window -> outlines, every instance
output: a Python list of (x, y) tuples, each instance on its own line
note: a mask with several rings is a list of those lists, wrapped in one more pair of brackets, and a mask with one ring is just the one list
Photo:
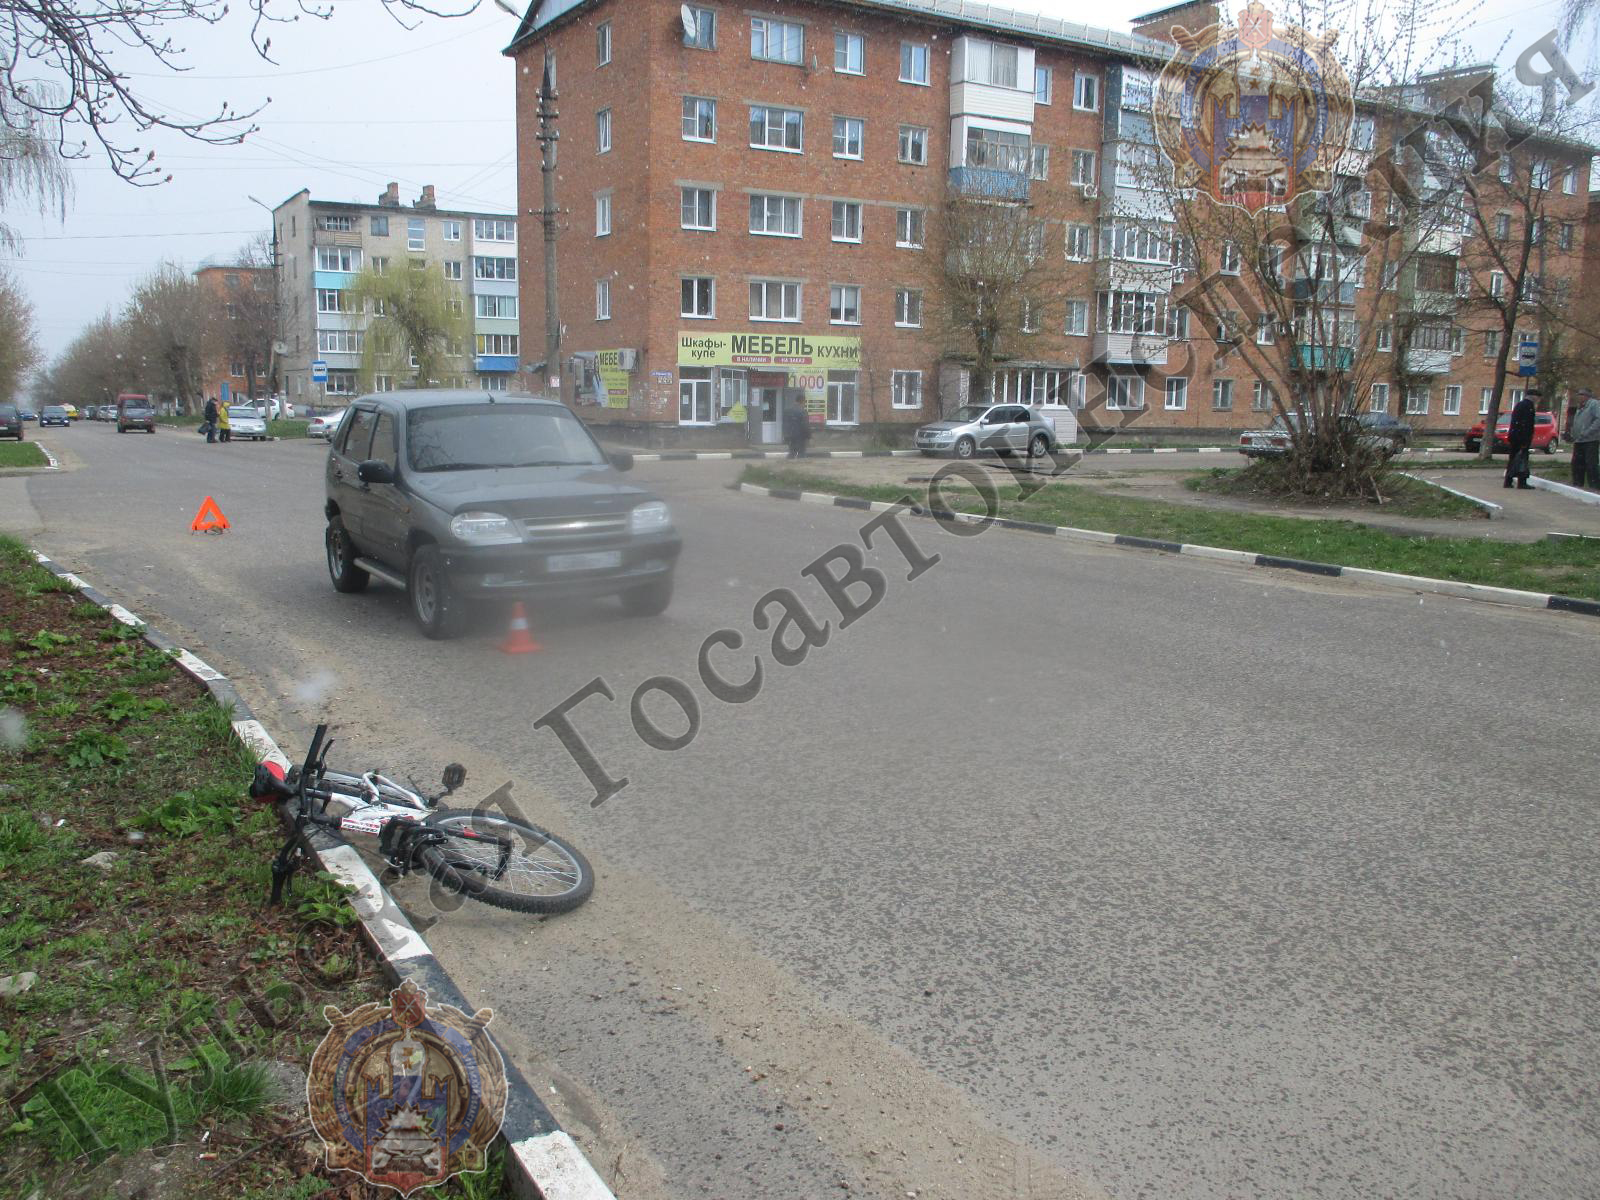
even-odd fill
[(361, 253), (359, 249), (351, 247), (321, 246), (317, 248), (317, 267), (319, 271), (351, 272), (359, 270), (361, 265)]
[(1573, 167), (1569, 167), (1563, 172), (1562, 179), (1562, 190), (1564, 194), (1572, 195), (1576, 193), (1577, 168)]
[(1458, 326), (1452, 326), (1448, 332), (1448, 344), (1449, 352), (1454, 356), (1462, 355), (1464, 351), (1464, 331)]
[(503, 374), (484, 374), (479, 377), (482, 390), (496, 392), (505, 392), (509, 390), (507, 377)]
[(858, 372), (851, 371), (829, 371), (827, 375), (826, 410), (826, 421), (831, 424), (855, 425), (858, 421)]
[(927, 165), (927, 151), (928, 131), (925, 127), (901, 126), (899, 132), (899, 161), (919, 165)]
[(1498, 177), (1501, 183), (1511, 183), (1514, 175), (1514, 165), (1512, 155), (1508, 151), (1500, 156)]
[(329, 215), (316, 217), (316, 228), (320, 230), (339, 232), (353, 232), (353, 218), (347, 215), (339, 216)]
[(801, 236), (802, 201), (797, 197), (756, 193), (750, 196), (750, 233), (755, 234), (794, 237)]
[(697, 318), (710, 318), (715, 316), (715, 283), (712, 277), (686, 277), (681, 280), (681, 296), (680, 315), (684, 317)]
[(387, 215), (373, 215), (370, 217), (369, 230), (371, 235), (385, 237), (389, 236), (389, 219)]
[(1511, 219), (1509, 213), (1497, 213), (1494, 219), (1494, 232), (1497, 240), (1509, 240), (1511, 233)]
[(515, 334), (477, 334), (476, 339), (476, 353), (480, 355), (513, 356), (519, 354), (519, 337)]
[(374, 392), (392, 392), (394, 389), (394, 381), (392, 375), (374, 375)]
[(1482, 387), (1480, 393), (1480, 404), (1479, 415), (1486, 415), (1489, 411), (1493, 393), (1493, 387)]
[(919, 209), (898, 209), (896, 219), (896, 246), (907, 248), (921, 248), (924, 244), (924, 229), (925, 213)]
[(1233, 406), (1233, 381), (1228, 379), (1214, 379), (1212, 383), (1212, 407), (1214, 411), (1231, 411)]
[(316, 288), (316, 311), (320, 313), (340, 313), (352, 311), (345, 302), (345, 292), (337, 289)]
[[(373, 272), (378, 275), (383, 275), (387, 274), (389, 259), (384, 256), (375, 256), (369, 260)], [(234, 307), (235, 306), (229, 305), (230, 310)], [(230, 311), (229, 316), (234, 314)]]
[(1501, 330), (1488, 330), (1485, 334), (1485, 345), (1484, 354), (1486, 358), (1493, 358), (1498, 355), (1500, 346)]
[(682, 102), (682, 136), (684, 140), (707, 142), (716, 142), (716, 100), (708, 98), (685, 96)]
[(1075, 75), (1074, 100), (1074, 108), (1083, 111), (1099, 111), (1099, 98), (1100, 80), (1098, 76), (1077, 71)]
[(832, 241), (858, 243), (862, 240), (862, 206), (861, 202), (843, 201), (834, 201), (832, 205)]
[(1014, 89), (1018, 87), (1019, 57), (1017, 47), (999, 44), (968, 37), (967, 41), (965, 75), (966, 81)]
[(929, 84), (929, 49), (927, 44), (902, 42), (900, 49), (900, 71), (899, 78), (901, 82), (925, 85)]
[(835, 117), (833, 121), (833, 155), (839, 158), (860, 159), (862, 155), (864, 124), (861, 118)]
[(1270, 314), (1262, 313), (1257, 315), (1255, 338), (1256, 344), (1265, 346), (1275, 344), (1275, 323)]
[(681, 368), (679, 372), (680, 400), (680, 424), (712, 424), (715, 418), (712, 401), (712, 371), (707, 368)]
[(1506, 291), (1505, 278), (1504, 272), (1492, 271), (1490, 275), (1490, 283), (1489, 292), (1491, 297), (1495, 299), (1503, 299)]
[(800, 284), (767, 280), (757, 280), (750, 283), (750, 320), (756, 320), (796, 322), (800, 320)]
[(804, 52), (804, 27), (799, 24), (781, 21), (766, 17), (752, 17), (751, 22), (751, 58), (756, 59), (798, 65), (803, 64)]
[(800, 152), (803, 147), (803, 114), (798, 110), (787, 109), (767, 106), (750, 106), (750, 146), (760, 148)]
[(896, 290), (895, 309), (895, 324), (900, 327), (915, 328), (922, 326), (923, 291), (919, 289), (903, 289)]
[(1035, 104), (1048, 105), (1052, 103), (1053, 79), (1053, 72), (1051, 68), (1036, 66), (1034, 80)]
[(1252, 405), (1252, 411), (1269, 411), (1272, 406), (1274, 396), (1272, 388), (1259, 379), (1253, 382)]
[(1024, 173), (1031, 168), (1031, 140), (1028, 134), (968, 127), (967, 132), (964, 164), (969, 167), (983, 167)]
[(420, 272), (426, 269), (427, 263), (423, 258), (407, 258), (406, 265), (409, 271)]
[(426, 249), (425, 223), (422, 218), (408, 218), (408, 250), (421, 251)]
[(920, 409), (922, 405), (922, 372), (914, 370), (894, 370), (891, 375), (891, 407), (897, 409)]
[(1536, 159), (1531, 166), (1531, 181), (1534, 187), (1539, 190), (1547, 190), (1550, 186), (1552, 179), (1552, 167), (1549, 161), (1545, 159)]
[[(442, 224), (443, 240), (447, 242), (458, 242), (462, 240), (462, 223), (457, 220), (445, 220)], [(515, 241), (514, 235), (507, 240)]]
[(357, 374), (353, 371), (345, 371), (329, 370), (328, 379), (324, 387), (324, 395), (336, 395), (353, 396), (357, 394)]
[(1140, 112), (1151, 112), (1154, 93), (1154, 80), (1148, 73), (1127, 68), (1122, 69), (1122, 108)]
[(692, 27), (685, 26), (684, 45), (690, 48), (709, 50), (715, 50), (716, 15), (715, 11), (707, 7), (688, 6), (688, 11), (692, 18)]
[(608, 320), (611, 316), (611, 282), (608, 278), (596, 281), (596, 320)]
[(446, 260), (441, 263), (444, 277), (449, 280), (463, 280), (463, 264), (461, 260)]
[(1034, 303), (1025, 296), (1021, 302), (1021, 310), (1019, 324), (1020, 333), (1030, 334), (1038, 332), (1039, 327), (1037, 310)]
[(1563, 251), (1570, 251), (1574, 248), (1575, 238), (1575, 225), (1571, 222), (1563, 222), (1560, 227), (1558, 237), (1558, 246)]
[(1241, 271), (1241, 255), (1238, 247), (1233, 241), (1223, 241), (1219, 257), (1219, 273), (1238, 276)]
[(1374, 118), (1367, 116), (1357, 116), (1354, 121), (1351, 133), (1351, 148), (1360, 151), (1369, 151), (1373, 149), (1375, 144), (1375, 123)]
[(1444, 415), (1449, 416), (1459, 415), (1461, 410), (1462, 390), (1461, 385), (1447, 385), (1445, 388), (1443, 410)]
[(515, 258), (501, 257), (487, 257), (473, 256), (473, 275), (474, 279), (512, 281), (517, 279), (516, 267), (517, 263)]
[(1144, 408), (1144, 380), (1137, 376), (1112, 374), (1107, 377), (1105, 407), (1111, 410), (1138, 410)]
[(1371, 384), (1369, 406), (1371, 412), (1382, 414), (1388, 412), (1389, 392), (1389, 384), (1380, 382)]
[(464, 303), (462, 299), (458, 297), (450, 297), (446, 299), (447, 308), (452, 314), (461, 315), (464, 311)]
[(1430, 389), (1424, 385), (1407, 387), (1405, 395), (1405, 411), (1407, 415), (1427, 415), (1429, 406)]
[(476, 218), (473, 223), (475, 240), (516, 243), (516, 228), (514, 220), (498, 218)]
[(1170, 228), (1147, 223), (1114, 220), (1101, 223), (1100, 253), (1102, 257), (1159, 264), (1169, 264), (1174, 257)]
[(682, 187), (680, 223), (682, 228), (693, 230), (716, 230), (716, 191), (710, 188)]
[(611, 194), (607, 193), (595, 196), (595, 237), (609, 236), (611, 232), (612, 198)]
[(1183, 306), (1174, 306), (1169, 310), (1167, 336), (1171, 340), (1188, 340), (1190, 334), (1189, 330), (1190, 322), (1190, 310)]
[(1152, 334), (1164, 331), (1167, 324), (1168, 295), (1164, 293), (1117, 290), (1097, 293), (1097, 328), (1100, 332), (1124, 334)]
[(1081, 299), (1068, 299), (1066, 303), (1066, 315), (1064, 333), (1081, 336), (1088, 334), (1088, 318), (1089, 304), (1087, 300)]
[(1075, 185), (1081, 186), (1096, 184), (1097, 153), (1089, 150), (1073, 149), (1072, 154), (1072, 171), (1071, 182)]
[(860, 287), (856, 285), (830, 285), (830, 324), (860, 324)]
[(1035, 144), (1031, 148), (1030, 177), (1035, 180), (1048, 180), (1049, 152), (1049, 146)]
[(859, 75), (864, 73), (864, 40), (863, 35), (841, 31), (835, 33), (835, 53), (834, 68), (836, 72)]
[(610, 22), (602, 22), (596, 27), (597, 47), (597, 66), (606, 66), (612, 61), (612, 50), (611, 27)]
[(1165, 382), (1165, 409), (1169, 411), (1181, 411), (1187, 408), (1187, 399), (1188, 379), (1180, 377), (1170, 377)]
[(1090, 261), (1093, 256), (1093, 226), (1086, 224), (1068, 224), (1066, 228), (1066, 257), (1071, 260), (1080, 261)]
[(475, 312), (478, 317), (497, 319), (516, 319), (518, 315), (518, 297), (511, 295), (477, 295), (475, 299)]
[(608, 153), (612, 148), (612, 113), (610, 109), (602, 109), (596, 113), (596, 138), (597, 154)]

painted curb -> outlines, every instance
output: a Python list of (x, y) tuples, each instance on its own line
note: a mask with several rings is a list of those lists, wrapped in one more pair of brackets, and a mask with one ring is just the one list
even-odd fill
[(1398, 475), (1438, 489), (1483, 509), (1490, 520), (1504, 517), (1504, 509), (1502, 505), (1473, 496), (1438, 482), (1401, 470)]
[(1529, 482), (1533, 488), (1547, 491), (1584, 504), (1600, 506), (1600, 492), (1593, 492), (1566, 484), (1542, 478), (1536, 475), (1530, 475)]
[[(417, 981), (435, 1003), (452, 1005), (469, 1014), (480, 1007), (462, 993), (427, 944), (354, 847), (326, 830), (317, 827), (306, 838), (318, 865), (354, 890), (349, 900), (392, 985), (409, 978)], [(506, 1143), (506, 1179), (522, 1200), (616, 1200), (608, 1187), (503, 1049), (508, 1088), (507, 1107), (499, 1138)], [(286, 769), (292, 765), (226, 676), (147, 624), (144, 620), (36, 550), (35, 560), (123, 624), (137, 630), (150, 645), (170, 655), (181, 669), (204, 686), (215, 700), (232, 711), (235, 736), (262, 762), (274, 762)]]
[[(1331, 578), (1348, 577), (1387, 587), (1522, 607), (1568, 612), (1600, 617), (1600, 601), (1425, 577), (1279, 557), (1264, 554), (1065, 527), (931, 509), (917, 505), (906, 511), (912, 515), (947, 521), (975, 522), (1124, 548), (1156, 551), (1168, 554), (1225, 561), (1244, 566), (1293, 571)], [(788, 491), (739, 482), (731, 490), (774, 498), (824, 504), (842, 508), (860, 508), (860, 500), (820, 493)], [(885, 511), (892, 506), (885, 504), (873, 511)]]

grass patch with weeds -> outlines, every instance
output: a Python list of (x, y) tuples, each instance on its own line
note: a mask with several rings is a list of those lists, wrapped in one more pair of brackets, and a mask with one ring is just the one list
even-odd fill
[[(1023, 498), (1017, 485), (995, 483), (1000, 517), (1239, 550), (1282, 557), (1600, 600), (1600, 542), (1574, 541), (1515, 543), (1463, 536), (1406, 536), (1384, 532), (1349, 520), (1297, 518), (1227, 512), (1113, 494), (1055, 481)], [(795, 469), (750, 465), (743, 470), (742, 481), (762, 486), (802, 490), (891, 502), (908, 495), (922, 504), (928, 499), (922, 485), (861, 485)], [(965, 512), (985, 512), (984, 500), (955, 476), (947, 479), (943, 493), (946, 506)]]
[[(1342, 501), (1326, 502), (1329, 509), (1359, 508), (1362, 512), (1425, 518), (1485, 519), (1481, 508), (1429, 484), (1396, 474), (1387, 474), (1381, 482), (1385, 501), (1381, 506), (1371, 500), (1358, 504)], [(1280, 501), (1303, 507), (1319, 507), (1317, 498), (1302, 496), (1285, 497), (1279, 464), (1269, 461), (1255, 461), (1242, 468), (1216, 468), (1185, 478), (1184, 486), (1196, 492), (1259, 501)]]
[(283, 439), (304, 439), (310, 422), (305, 419), (272, 419), (267, 422), (267, 430), (269, 435)]
[(43, 451), (37, 444), (30, 442), (8, 442), (0, 443), (0, 468), (24, 468), (48, 466), (48, 460)]
[[(339, 886), (329, 878), (299, 880), (286, 907), (269, 911), (270, 862), (283, 837), (275, 814), (245, 797), (254, 759), (232, 734), (231, 716), (169, 660), (36, 564), (22, 544), (0, 536), (0, 975), (37, 974), (32, 987), (0, 1003), (0, 1095), (11, 1098), (33, 1089), (0, 1123), (0, 1196), (72, 1199), (131, 1194), (139, 1165), (161, 1152), (163, 1198), (334, 1195), (365, 1200), (394, 1195), (324, 1171), (320, 1155), (307, 1155), (304, 1099), (275, 1103), (268, 1079), (273, 1063), (304, 1067), (327, 1028), (323, 1004), (347, 1010), (388, 994)], [(500, 1197), (504, 1191), (498, 1175), (456, 1181), (434, 1195)], [(89, 1132), (50, 1101), (69, 1097)], [(84, 861), (104, 850), (114, 855), (106, 867)]]

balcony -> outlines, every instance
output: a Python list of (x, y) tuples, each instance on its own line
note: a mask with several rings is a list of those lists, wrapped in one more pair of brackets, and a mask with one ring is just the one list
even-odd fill
[(1435, 316), (1447, 316), (1454, 313), (1462, 300), (1454, 291), (1440, 291), (1416, 289), (1400, 297), (1398, 307), (1401, 312)]
[(1093, 335), (1092, 354), (1094, 361), (1116, 364), (1154, 365), (1166, 365), (1169, 341), (1164, 334), (1139, 334), (1098, 332)]
[(1406, 373), (1417, 375), (1442, 375), (1449, 374), (1452, 354), (1447, 350), (1409, 349), (1404, 356), (1404, 368)]
[(1014, 202), (1027, 202), (1030, 192), (1030, 178), (1024, 172), (986, 167), (951, 167), (948, 176), (948, 186), (951, 191), (975, 198)]
[(1174, 285), (1175, 268), (1169, 263), (1154, 263), (1123, 259), (1101, 258), (1096, 260), (1095, 273), (1096, 286), (1104, 290), (1169, 293)]
[(1416, 248), (1421, 254), (1458, 255), (1463, 245), (1465, 236), (1459, 223), (1448, 224), (1438, 223), (1415, 239)]
[(362, 235), (358, 230), (346, 231), (336, 231), (317, 229), (313, 231), (312, 246), (341, 246), (358, 247), (362, 245)]
[(1291, 354), (1291, 368), (1320, 373), (1326, 371), (1347, 372), (1352, 368), (1354, 360), (1354, 349), (1350, 347), (1332, 347), (1320, 345), (1296, 344)]
[(479, 372), (515, 372), (518, 367), (518, 355), (498, 355), (478, 354), (475, 360), (475, 369)]

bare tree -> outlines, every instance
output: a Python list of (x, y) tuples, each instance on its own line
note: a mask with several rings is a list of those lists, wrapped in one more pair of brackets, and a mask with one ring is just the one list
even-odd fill
[(16, 280), (6, 271), (0, 269), (0, 400), (13, 401), (24, 376), (38, 364), (40, 357), (32, 307)]
[(239, 271), (224, 274), (220, 339), (230, 361), (243, 365), (248, 397), (257, 398), (257, 381), (265, 376), (272, 360), (272, 344), (278, 333), (277, 297), (269, 237), (264, 232), (240, 249), (234, 261)]
[[(119, 176), (133, 183), (152, 184), (171, 179), (156, 165), (154, 151), (132, 143), (132, 136), (153, 129), (167, 130), (210, 145), (236, 145), (257, 128), (250, 122), (265, 104), (254, 104), (243, 110), (224, 100), (208, 115), (189, 117), (150, 99), (151, 90), (140, 82), (140, 75), (187, 72), (184, 49), (177, 40), (185, 29), (219, 24), (230, 15), (230, 0), (0, 0), (0, 112), (11, 130), (44, 124), (54, 130), (56, 150), (66, 158), (85, 158), (96, 146)], [(315, 0), (243, 0), (252, 47), (263, 60), (271, 62), (271, 27), (303, 18), (331, 20), (337, 6)], [(474, 12), (481, 0), (379, 0), (385, 11), (406, 27), (419, 16), (457, 17)]]
[(142, 359), (157, 390), (173, 397), (180, 412), (193, 413), (203, 402), (203, 370), (206, 356), (219, 340), (216, 302), (190, 273), (174, 264), (167, 262), (137, 285), (126, 311), (128, 337), (127, 360)]
[(154, 390), (148, 365), (134, 354), (129, 320), (107, 313), (94, 321), (35, 379), (35, 391), (42, 404), (56, 404), (109, 403), (122, 391), (148, 392)]

